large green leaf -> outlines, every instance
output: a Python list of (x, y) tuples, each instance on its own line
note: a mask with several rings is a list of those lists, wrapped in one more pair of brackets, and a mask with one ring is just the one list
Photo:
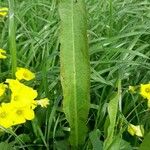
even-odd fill
[(60, 40), (61, 46), (60, 56), (61, 66), (61, 80), (63, 91), (64, 100), (63, 105), (63, 109), (71, 129), (70, 138), (71, 145), (77, 146), (83, 143), (84, 141), (87, 129), (86, 124), (87, 119), (88, 115), (90, 99), (89, 97), (90, 81), (90, 70), (88, 50), (87, 34), (86, 13), (85, 7), (84, 0), (60, 0), (59, 5), (59, 11), (61, 22)]

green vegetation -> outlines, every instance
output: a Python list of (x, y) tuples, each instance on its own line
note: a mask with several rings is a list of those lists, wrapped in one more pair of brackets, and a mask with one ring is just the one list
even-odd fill
[[(67, 0), (4, 0), (0, 0), (0, 7), (9, 7), (9, 16), (0, 18), (0, 48), (5, 49), (7, 53), (7, 59), (0, 61), (0, 81), (3, 82), (7, 79), (15, 76), (16, 67), (23, 67), (32, 70), (36, 75), (36, 79), (32, 82), (27, 83), (38, 91), (38, 98), (47, 97), (50, 101), (50, 105), (46, 108), (36, 108), (36, 117), (31, 121), (5, 129), (1, 126), (0, 139), (0, 150), (15, 149), (32, 150), (36, 149), (41, 150), (71, 150), (134, 150), (138, 149), (143, 150), (148, 150), (150, 145), (149, 139), (150, 135), (150, 112), (145, 99), (139, 94), (140, 85), (149, 83), (150, 69), (150, 2), (146, 0), (84, 0)], [(129, 124), (139, 125), (143, 125), (144, 129), (144, 136), (131, 135), (127, 130)], [(129, 86), (135, 86), (136, 92), (129, 92)], [(86, 30), (87, 32), (88, 42), (86, 36)], [(89, 94), (90, 96), (90, 104), (89, 101)]]

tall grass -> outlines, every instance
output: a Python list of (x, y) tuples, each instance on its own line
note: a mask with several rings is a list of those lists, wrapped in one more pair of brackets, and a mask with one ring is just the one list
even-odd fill
[[(118, 100), (119, 106), (117, 110), (113, 136), (117, 141), (119, 136), (125, 141), (120, 141), (122, 149), (137, 149), (142, 142), (141, 138), (130, 136), (126, 130), (128, 123), (144, 124), (145, 129), (145, 133), (149, 131), (150, 127), (150, 114), (146, 106), (146, 102), (141, 100), (141, 96), (128, 93), (128, 85), (136, 85), (149, 82), (150, 68), (150, 50), (149, 52), (150, 45), (149, 41), (150, 27), (150, 16), (149, 12), (150, 4), (148, 0), (91, 0), (93, 1), (86, 0), (87, 13), (88, 17), (88, 31), (89, 47), (91, 70), (91, 107), (87, 124), (89, 129), (86, 140), (81, 149), (97, 149), (102, 146), (102, 142), (107, 138), (108, 130), (110, 123), (110, 116), (108, 110), (108, 103), (115, 98), (119, 88), (119, 95)], [(69, 131), (69, 127), (62, 109), (62, 103), (63, 97), (60, 82), (60, 62), (59, 57), (60, 45), (59, 40), (60, 20), (57, 9), (57, 0), (29, 0), (23, 1), (15, 0), (15, 14), (16, 40), (13, 32), (14, 30), (10, 29), (10, 20), (6, 18), (0, 24), (0, 46), (8, 50), (9, 58), (15, 61), (8, 61), (2, 62), (2, 73), (0, 73), (3, 82), (6, 76), (10, 76), (12, 62), (16, 68), (16, 60), (14, 51), (15, 47), (14, 41), (16, 41), (17, 57), (17, 64), (24, 67), (31, 68), (36, 74), (35, 88), (38, 90), (39, 96), (46, 96), (51, 100), (51, 104), (46, 111), (37, 110), (36, 117), (33, 121), (16, 127), (13, 130), (17, 136), (12, 135), (5, 133), (1, 133), (1, 142), (8, 142), (10, 146), (20, 149), (24, 148), (29, 149), (54, 149), (63, 150), (70, 149), (68, 141)], [(0, 6), (9, 6), (7, 1), (0, 0)], [(18, 142), (18, 137), (23, 143)], [(13, 53), (9, 53), (10, 49)]]

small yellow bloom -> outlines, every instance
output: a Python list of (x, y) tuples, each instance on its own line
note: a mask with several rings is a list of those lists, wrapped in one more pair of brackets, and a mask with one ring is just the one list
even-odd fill
[(32, 110), (30, 106), (22, 107), (17, 107), (17, 105), (14, 105), (14, 102), (13, 104), (14, 106), (13, 115), (14, 116), (13, 119), (13, 125), (22, 124), (20, 123), (24, 123), (27, 121), (25, 120), (30, 120), (34, 119), (35, 115), (33, 109)]
[(5, 50), (1, 49), (0, 50), (0, 59), (6, 59), (8, 57), (5, 56), (6, 52)]
[(22, 94), (25, 93), (23, 94), (27, 93), (25, 94), (32, 99), (36, 98), (37, 96), (37, 91), (30, 87), (25, 85), (17, 80), (13, 79), (7, 79), (6, 82), (7, 83), (9, 84), (9, 89), (13, 92), (11, 93), (18, 94)]
[(32, 88), (25, 85), (21, 83), (17, 80), (11, 79), (7, 79), (6, 82), (7, 83), (10, 85), (8, 86), (12, 93), (11, 96), (11, 100), (12, 104), (14, 102), (18, 104), (16, 105), (23, 107), (28, 106), (30, 106), (34, 105), (35, 101), (34, 103), (34, 100), (37, 96), (38, 95), (37, 91)]
[(35, 100), (28, 97), (27, 96), (26, 94), (25, 96), (25, 92), (24, 94), (20, 94), (16, 95), (12, 94), (11, 97), (11, 103), (15, 103), (17, 106), (22, 107), (31, 106), (34, 110), (35, 106)]
[(11, 126), (23, 123), (27, 122), (25, 121), (27, 120), (32, 120), (35, 116), (33, 109), (32, 110), (31, 106), (21, 107), (14, 103), (2, 103), (2, 106), (0, 108), (0, 125), (6, 128), (11, 127)]
[(148, 99), (149, 101), (150, 99), (150, 84), (141, 84), (140, 91), (140, 93), (143, 97)]
[(16, 77), (18, 80), (22, 80), (23, 79), (27, 81), (31, 80), (35, 78), (35, 74), (33, 73), (29, 70), (25, 68), (17, 68), (17, 71), (15, 75), (16, 75)]
[(14, 94), (16, 92), (17, 93), (21, 91), (24, 87), (24, 84), (20, 83), (18, 80), (12, 79), (6, 79), (6, 81), (5, 82), (9, 84), (9, 88)]
[(128, 131), (132, 136), (137, 135), (135, 136), (143, 137), (144, 133), (144, 129), (142, 125), (136, 125), (136, 126), (132, 124), (129, 124), (128, 127), (127, 131), (128, 129)]
[(37, 105), (40, 105), (42, 107), (47, 107), (49, 104), (49, 99), (47, 98), (45, 98), (43, 99), (35, 101), (37, 102)]
[(0, 96), (2, 96), (4, 94), (7, 87), (8, 86), (3, 83), (0, 83)]
[(4, 8), (0, 8), (0, 17), (3, 17), (7, 16), (8, 12), (8, 8), (6, 7), (2, 7)]

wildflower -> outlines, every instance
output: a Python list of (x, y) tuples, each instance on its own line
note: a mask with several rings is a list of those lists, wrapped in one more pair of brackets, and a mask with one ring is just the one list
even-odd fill
[(21, 83), (17, 80), (11, 79), (7, 79), (6, 82), (7, 83), (9, 84), (9, 87), (12, 93), (11, 96), (11, 100), (12, 104), (14, 102), (18, 104), (16, 105), (25, 106), (31, 106), (35, 104), (34, 100), (37, 96), (37, 91), (32, 88), (25, 85)]
[(32, 105), (34, 109), (35, 101), (35, 100), (28, 97), (26, 96), (28, 95), (22, 94), (14, 95), (13, 93), (11, 96), (11, 103), (15, 103), (16, 105), (20, 107), (31, 106), (32, 108)]
[(17, 79), (20, 80), (24, 79), (24, 80), (28, 81), (33, 79), (34, 77), (35, 79), (35, 74), (33, 73), (29, 70), (25, 68), (17, 68), (17, 70), (16, 74), (15, 74)]
[[(3, 95), (7, 87), (9, 88), (11, 92), (11, 99), (9, 103), (2, 103), (2, 105), (0, 107), (0, 126), (2, 126), (6, 128), (8, 128), (14, 125), (25, 123), (27, 120), (31, 120), (34, 119), (35, 115), (34, 110), (39, 104), (42, 107), (47, 107), (48, 104), (49, 106), (49, 100), (46, 98), (39, 100), (35, 100), (35, 99), (37, 96), (37, 91), (30, 87), (25, 85), (18, 80), (16, 79), (7, 79), (5, 82), (6, 84), (2, 83), (0, 83), (0, 94)], [(7, 84), (8, 84), (8, 86), (6, 85)]]
[(128, 127), (128, 129), (127, 129), (129, 133), (133, 136), (135, 135), (141, 137), (143, 137), (144, 131), (144, 129), (142, 125), (136, 125), (136, 126), (132, 124), (129, 124)]
[(17, 92), (16, 93), (20, 92), (24, 85), (25, 84), (20, 83), (18, 80), (12, 79), (7, 79), (5, 82), (9, 84), (9, 88), (13, 93)]
[(18, 104), (16, 105), (23, 106), (30, 106), (34, 105), (35, 101), (34, 103), (34, 100), (37, 96), (37, 92), (31, 88), (32, 89), (25, 89), (23, 90), (19, 93), (18, 94), (14, 93), (11, 94), (11, 102), (14, 102)]
[(4, 7), (0, 8), (0, 17), (3, 17), (7, 16), (8, 12), (8, 8), (7, 7)]
[(140, 93), (143, 97), (148, 99), (149, 101), (150, 99), (150, 84), (141, 84), (140, 91)]
[(37, 102), (37, 105), (40, 105), (42, 107), (47, 107), (49, 104), (49, 99), (47, 98), (45, 98), (43, 99), (35, 101)]
[(129, 89), (128, 89), (131, 93), (135, 93), (135, 87), (133, 86), (129, 86)]
[(1, 97), (4, 93), (7, 87), (8, 86), (3, 83), (0, 83), (0, 95)]
[(5, 57), (6, 51), (2, 49), (0, 49), (0, 50), (0, 59), (6, 59), (6, 55)]
[(32, 110), (30, 106), (23, 107), (19, 107), (13, 103), (14, 108), (13, 113), (13, 117), (14, 115), (13, 120), (13, 125), (22, 124), (20, 123), (24, 123), (27, 121), (25, 120), (30, 120), (34, 119), (35, 115), (33, 109)]
[(12, 117), (13, 119), (12, 112), (12, 105), (11, 107), (10, 103), (3, 103), (1, 107), (0, 105), (0, 126), (2, 126), (6, 128), (8, 128), (12, 126), (13, 122)]
[(26, 96), (28, 97), (32, 99), (33, 99), (37, 97), (37, 91), (30, 87), (25, 85), (17, 80), (11, 79), (7, 79), (6, 82), (7, 83), (9, 84), (9, 87), (13, 94), (19, 94), (17, 95), (21, 94), (19, 95), (24, 94), (28, 95)]

